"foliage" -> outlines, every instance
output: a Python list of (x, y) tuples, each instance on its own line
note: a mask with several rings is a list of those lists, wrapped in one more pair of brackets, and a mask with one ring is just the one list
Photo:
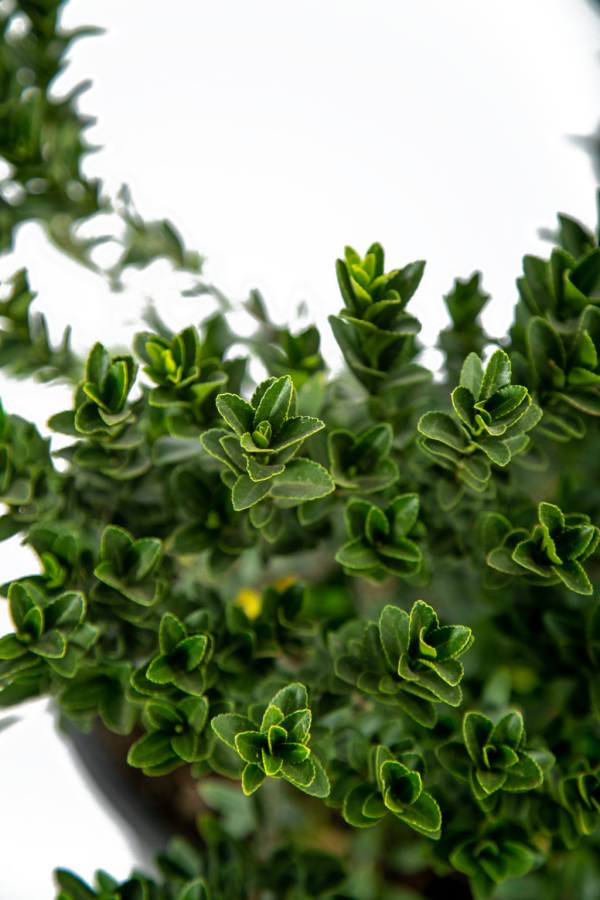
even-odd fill
[[(0, 54), (0, 157), (8, 166), (7, 174), (0, 179), (0, 250), (12, 249), (19, 224), (30, 221), (41, 222), (49, 238), (59, 249), (78, 261), (107, 276), (114, 287), (119, 287), (124, 270), (129, 266), (143, 267), (161, 256), (170, 259), (175, 267), (197, 274), (202, 270), (202, 257), (185, 248), (178, 232), (168, 220), (145, 222), (135, 209), (127, 189), (123, 187), (115, 203), (102, 195), (100, 181), (87, 179), (82, 170), (82, 162), (95, 148), (86, 141), (85, 130), (96, 121), (79, 113), (76, 101), (91, 83), (81, 83), (65, 95), (57, 97), (54, 83), (67, 65), (65, 57), (75, 40), (103, 33), (99, 28), (84, 28), (68, 31), (61, 28), (59, 22), (64, 0), (20, 0), (6, 4), (0, 15), (3, 38)], [(79, 235), (79, 226), (96, 214), (116, 213), (122, 226), (113, 233), (90, 239)], [(118, 245), (117, 261), (106, 274), (92, 259), (92, 250), (109, 239)]]
[[(20, 535), (40, 559), (37, 572), (4, 586), (15, 630), (0, 640), (0, 708), (50, 695), (64, 722), (90, 733), (98, 720), (109, 730), (129, 737), (129, 764), (154, 778), (186, 767), (207, 805), (194, 846), (175, 841), (159, 861), (162, 881), (135, 874), (122, 885), (101, 871), (93, 887), (61, 869), (56, 874), (60, 900), (216, 900), (220, 898), (390, 900), (471, 889), (474, 898), (511, 897), (509, 879), (521, 879), (518, 897), (557, 900), (600, 892), (600, 609), (592, 599), (599, 583), (600, 251), (595, 233), (563, 215), (549, 261), (526, 256), (511, 336), (488, 338), (478, 319), (487, 299), (478, 275), (457, 280), (445, 298), (452, 321), (438, 339), (447, 361), (439, 380), (421, 365), (417, 293), (425, 265), (421, 260), (387, 272), (383, 247), (374, 242), (363, 257), (349, 247), (336, 265), (343, 309), (329, 320), (347, 367), (335, 378), (328, 372), (314, 325), (296, 333), (272, 323), (257, 291), (242, 306), (257, 328), (248, 339), (235, 334), (220, 292), (199, 284), (193, 295), (213, 292), (223, 309), (175, 334), (155, 318), (133, 338), (130, 354), (95, 344), (84, 361), (70, 350), (68, 333), (55, 349), (44, 319), (34, 313), (26, 272), (17, 272), (3, 294), (0, 362), (13, 376), (70, 382), (74, 401), (47, 422), (63, 443), (58, 451), (27, 420), (0, 411), (0, 540)], [(47, 93), (75, 36), (57, 30), (58, 3), (22, 0), (7, 20), (0, 70), (6, 100), (0, 110), (0, 151), (13, 170), (0, 210), (3, 248), (11, 247), (18, 223), (38, 219), (61, 250), (91, 267), (93, 244), (78, 237), (78, 225), (110, 206), (82, 173), (85, 121), (71, 96), (59, 102)], [(125, 268), (165, 256), (192, 273), (201, 266), (167, 222), (143, 222), (124, 193), (121, 212), (126, 227), (119, 263), (105, 274), (116, 287)], [(250, 356), (260, 357), (268, 376), (255, 386), (247, 375)]]

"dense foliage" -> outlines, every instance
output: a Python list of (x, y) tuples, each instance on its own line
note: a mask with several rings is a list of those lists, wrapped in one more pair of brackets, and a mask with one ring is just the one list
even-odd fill
[[(456, 895), (469, 882), (473, 897), (574, 899), (600, 892), (600, 610), (593, 597), (599, 581), (600, 256), (598, 234), (561, 215), (550, 260), (526, 256), (511, 336), (495, 340), (484, 333), (478, 317), (487, 301), (478, 274), (456, 283), (445, 299), (452, 322), (438, 338), (446, 363), (440, 380), (420, 364), (418, 298), (423, 261), (387, 271), (382, 247), (375, 242), (362, 257), (350, 247), (336, 264), (342, 310), (329, 320), (347, 366), (336, 378), (327, 371), (315, 326), (296, 333), (272, 323), (257, 291), (245, 305), (258, 330), (250, 340), (238, 338), (222, 311), (174, 335), (161, 321), (134, 336), (130, 355), (96, 344), (83, 361), (64, 343), (53, 348), (23, 271), (12, 278), (1, 305), (0, 364), (15, 376), (66, 380), (73, 385), (73, 406), (49, 418), (49, 428), (71, 441), (59, 452), (19, 415), (0, 415), (1, 540), (19, 534), (39, 557), (39, 572), (3, 586), (16, 630), (0, 639), (0, 706), (5, 709), (37, 696), (51, 696), (64, 720), (89, 733), (97, 722), (130, 739), (129, 764), (156, 778), (188, 766), (206, 802), (196, 846), (175, 840), (160, 858), (161, 884), (138, 874), (122, 885), (101, 871), (93, 888), (65, 870), (56, 871), (60, 900), (252, 900), (318, 898), (385, 900)], [(57, 102), (46, 92), (73, 37), (56, 30), (57, 2), (22, 0), (7, 22), (0, 64), (5, 101), (0, 109), (0, 153), (14, 168), (0, 211), (3, 247), (10, 247), (17, 224), (37, 217), (62, 249), (90, 265), (89, 248), (78, 241), (76, 223), (103, 209), (97, 186), (81, 175), (84, 121), (70, 98)], [(176, 264), (197, 272), (200, 259), (184, 251), (172, 226), (133, 218), (114, 282), (124, 267), (169, 254)], [(242, 342), (260, 357), (269, 377), (251, 385), (245, 358), (231, 351)]]

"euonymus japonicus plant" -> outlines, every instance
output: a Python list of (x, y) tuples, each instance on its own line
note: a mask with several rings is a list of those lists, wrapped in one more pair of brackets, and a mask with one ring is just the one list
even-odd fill
[[(21, 416), (0, 412), (0, 538), (26, 542), (38, 560), (30, 575), (2, 586), (15, 628), (0, 640), (0, 707), (8, 709), (33, 698), (51, 697), (65, 727), (90, 733), (89, 742), (119, 734), (136, 784), (184, 785), (198, 796), (198, 820), (158, 858), (158, 877), (135, 874), (121, 882), (100, 871), (91, 885), (61, 868), (55, 873), (59, 900), (394, 900), (431, 897), (572, 898), (600, 896), (600, 608), (596, 603), (600, 509), (600, 252), (597, 233), (562, 215), (549, 260), (525, 257), (514, 324), (508, 337), (486, 335), (479, 316), (487, 301), (479, 273), (456, 281), (445, 297), (451, 322), (438, 338), (446, 363), (437, 379), (420, 362), (418, 287), (425, 269), (422, 260), (389, 269), (379, 243), (360, 253), (348, 247), (336, 267), (341, 294), (330, 323), (347, 366), (335, 377), (328, 371), (315, 325), (296, 332), (271, 322), (264, 299), (254, 290), (242, 307), (256, 331), (237, 335), (226, 311), (205, 313), (190, 299), (190, 324), (176, 334), (152, 314), (126, 350), (94, 345), (83, 360), (65, 339), (54, 345), (23, 270), (2, 286), (0, 364), (9, 375), (71, 384), (71, 408), (51, 411), (49, 431), (60, 436), (60, 449)], [(71, 98), (56, 103), (46, 92), (74, 35), (57, 32), (57, 2), (20, 0), (7, 15), (0, 73), (7, 101), (0, 111), (0, 152), (13, 168), (0, 203), (1, 246), (9, 247), (18, 222), (39, 219), (61, 249), (88, 265), (93, 244), (79, 239), (73, 225), (108, 207), (80, 169), (85, 124)], [(124, 194), (121, 213), (127, 227), (120, 262), (106, 274), (115, 283), (124, 269), (164, 255), (191, 273), (200, 267), (167, 222), (143, 223)], [(255, 384), (247, 374), (253, 357), (267, 370)], [(218, 290), (198, 284), (192, 295), (210, 292), (229, 308)], [(27, 15), (30, 27), (14, 29), (12, 15)]]

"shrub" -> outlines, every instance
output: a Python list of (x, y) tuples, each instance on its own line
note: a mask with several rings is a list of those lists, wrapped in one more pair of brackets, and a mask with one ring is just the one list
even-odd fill
[[(418, 289), (424, 262), (388, 269), (378, 242), (361, 255), (350, 247), (336, 264), (342, 308), (329, 322), (347, 365), (333, 378), (319, 351), (320, 335), (315, 326), (296, 333), (272, 323), (257, 291), (245, 304), (257, 327), (250, 340), (235, 335), (224, 311), (173, 335), (153, 314), (125, 356), (97, 343), (83, 361), (69, 348), (68, 333), (58, 349), (51, 344), (44, 319), (33, 314), (26, 272), (14, 276), (1, 307), (0, 364), (14, 375), (66, 380), (74, 386), (72, 407), (51, 417), (48, 426), (71, 442), (54, 452), (32, 424), (15, 415), (0, 414), (1, 539), (19, 534), (39, 557), (40, 572), (2, 586), (16, 630), (0, 639), (0, 708), (50, 695), (65, 723), (87, 733), (97, 724), (129, 739), (128, 765), (154, 778), (185, 768), (205, 800), (196, 841), (174, 839), (159, 859), (159, 880), (135, 874), (123, 885), (100, 871), (93, 887), (63, 869), (56, 872), (60, 900), (350, 898), (440, 896), (490, 897), (509, 879), (523, 878), (521, 897), (565, 898), (584, 881), (600, 890), (597, 856), (600, 815), (600, 613), (593, 597), (599, 574), (600, 256), (597, 233), (562, 215), (550, 260), (525, 256), (514, 323), (506, 339), (486, 336), (478, 318), (486, 302), (478, 274), (456, 283), (445, 299), (452, 323), (439, 335), (446, 365), (439, 380), (419, 363)], [(1, 74), (8, 99), (0, 133), (0, 150), (28, 196), (20, 207), (2, 202), (3, 247), (20, 221), (38, 217), (64, 251), (91, 266), (90, 246), (78, 241), (72, 225), (108, 205), (80, 174), (84, 124), (70, 99), (54, 104), (45, 91), (58, 66), (55, 41), (63, 55), (73, 37), (56, 32), (57, 3), (19, 1), (32, 26), (26, 36), (4, 43)], [(143, 265), (162, 254), (194, 274), (202, 267), (168, 222), (145, 223), (127, 206), (122, 262), (107, 275), (115, 282), (126, 265)], [(251, 385), (245, 357), (231, 354), (243, 342), (261, 358), (269, 377)], [(39, 89), (31, 95), (16, 88), (24, 57)], [(26, 189), (32, 178), (47, 180), (44, 192)]]

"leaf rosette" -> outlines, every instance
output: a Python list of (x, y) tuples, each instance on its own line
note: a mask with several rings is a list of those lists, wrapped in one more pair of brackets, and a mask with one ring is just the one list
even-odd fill
[(398, 468), (393, 460), (389, 458), (394, 436), (391, 426), (385, 422), (372, 427), (355, 436), (351, 431), (340, 429), (332, 431), (328, 436), (328, 451), (331, 475), (337, 485), (346, 490), (361, 493), (372, 493), (386, 489), (395, 483), (399, 476)]
[(13, 582), (10, 586), (8, 596), (11, 615), (16, 631), (0, 638), (0, 680), (10, 681), (15, 676), (43, 661), (49, 665), (57, 674), (69, 678), (75, 674), (79, 662), (85, 653), (98, 637), (97, 629), (83, 622), (87, 605), (84, 595), (76, 591), (66, 591), (50, 599), (31, 583)]
[[(222, 477), (231, 489), (233, 506), (236, 511), (248, 509), (268, 497), (284, 508), (293, 506), (325, 496), (335, 489), (328, 471), (316, 462), (305, 458), (294, 459), (305, 439), (323, 428), (325, 423), (313, 417), (290, 414), (295, 405), (295, 396), (292, 380), (288, 375), (278, 379), (269, 378), (258, 386), (250, 402), (234, 394), (220, 394), (217, 398), (217, 408), (234, 433), (221, 429), (212, 429), (201, 435), (201, 442), (207, 452), (225, 464), (228, 469)], [(271, 514), (270, 507), (265, 510), (265, 524)]]
[(367, 693), (376, 695), (380, 702), (396, 704), (422, 726), (432, 728), (437, 722), (436, 703), (445, 702), (452, 706), (460, 706), (463, 694), (459, 685), (465, 671), (458, 658), (467, 651), (473, 640), (471, 630), (463, 626), (441, 626), (434, 610), (422, 601), (417, 601), (409, 614), (395, 606), (386, 606), (382, 612), (378, 624), (371, 623), (364, 627), (361, 622), (352, 621), (330, 640), (330, 648), (335, 660), (335, 670), (338, 677)]
[(473, 353), (468, 356), (461, 372), (461, 384), (452, 392), (452, 401), (458, 422), (449, 413), (434, 411), (428, 412), (419, 420), (418, 429), (421, 435), (419, 446), (436, 464), (453, 473), (458, 481), (471, 490), (481, 493), (486, 491), (492, 473), (490, 461), (504, 468), (512, 458), (527, 449), (530, 440), (527, 434), (541, 418), (543, 412), (534, 405), (526, 387), (511, 384), (511, 363), (505, 351), (497, 350), (492, 356), (484, 372), (480, 357)]
[[(177, 408), (183, 412), (190, 411), (199, 423), (205, 419), (202, 410), (204, 403), (228, 382), (228, 374), (221, 366), (221, 359), (213, 357), (206, 357), (206, 351), (210, 347), (203, 348), (196, 327), (190, 326), (170, 338), (150, 332), (139, 332), (134, 339), (134, 346), (138, 355), (146, 364), (143, 371), (156, 385), (150, 392), (148, 400), (150, 406), (167, 410)], [(179, 434), (183, 427), (174, 425), (177, 419), (171, 416), (168, 420), (170, 434)], [(184, 427), (182, 436), (187, 432)]]
[(526, 751), (526, 737), (522, 715), (517, 712), (509, 712), (495, 725), (489, 718), (477, 712), (468, 712), (463, 719), (463, 742), (451, 741), (438, 748), (437, 755), (440, 762), (455, 778), (469, 784), (475, 798), (488, 810), (493, 807), (497, 791), (517, 792), (533, 790), (543, 784), (544, 774), (553, 764), (554, 758), (548, 751), (536, 750), (534, 755)]
[(207, 681), (207, 665), (212, 657), (213, 639), (209, 634), (189, 633), (184, 623), (177, 616), (166, 612), (161, 619), (159, 634), (159, 653), (151, 659), (145, 671), (146, 678), (151, 682), (160, 685), (171, 685), (186, 693), (199, 697), (204, 693)]
[(505, 577), (496, 586), (504, 586), (512, 576), (525, 577), (532, 584), (548, 585), (562, 583), (574, 593), (592, 595), (593, 588), (582, 564), (594, 553), (600, 541), (600, 530), (591, 524), (589, 517), (583, 514), (565, 515), (556, 505), (541, 502), (538, 510), (539, 522), (529, 535), (522, 529), (513, 529), (506, 518), (498, 519), (498, 536), (502, 536), (499, 545), (490, 551), (487, 560), (489, 566), (503, 573)]
[(381, 581), (391, 574), (406, 578), (422, 575), (423, 561), (422, 551), (413, 538), (422, 536), (423, 530), (418, 521), (420, 502), (417, 494), (404, 494), (398, 496), (383, 510), (369, 501), (356, 498), (349, 501), (345, 510), (346, 525), (351, 540), (341, 547), (335, 558), (349, 574), (362, 576), (372, 581)]
[(263, 784), (267, 776), (285, 779), (304, 792), (317, 797), (327, 797), (330, 791), (329, 780), (320, 762), (308, 746), (312, 718), (304, 685), (292, 684), (278, 692), (265, 710), (260, 727), (256, 726), (249, 718), (235, 714), (222, 714), (213, 719), (211, 723), (213, 730), (222, 741), (237, 752), (246, 764), (242, 774), (242, 786), (245, 794), (250, 795)]
[(400, 362), (408, 362), (413, 354), (413, 338), (421, 329), (420, 321), (405, 311), (405, 307), (417, 289), (423, 275), (425, 263), (421, 261), (412, 263), (401, 269), (385, 273), (384, 252), (380, 244), (374, 242), (363, 259), (350, 247), (345, 247), (345, 258), (336, 262), (338, 283), (345, 305), (338, 316), (329, 316), (330, 324), (347, 363), (358, 379), (374, 393), (386, 385), (386, 378)]
[(533, 848), (524, 841), (526, 835), (517, 830), (513, 835), (509, 827), (492, 830), (481, 837), (469, 838), (458, 843), (451, 852), (449, 858), (454, 867), (468, 876), (473, 895), (478, 900), (486, 900), (494, 894), (497, 886), (512, 878), (519, 878), (529, 872), (536, 862), (536, 854)]
[(128, 764), (143, 770), (144, 774), (155, 776), (166, 774), (186, 763), (191, 763), (204, 759), (209, 755), (211, 747), (209, 739), (202, 734), (207, 720), (209, 707), (208, 700), (204, 697), (190, 696), (175, 704), (165, 700), (149, 700), (144, 709), (143, 720), (148, 730), (144, 736), (132, 744), (128, 754)]
[(383, 819), (389, 811), (420, 834), (435, 840), (440, 839), (442, 818), (438, 804), (430, 794), (423, 790), (421, 774), (410, 769), (401, 762), (395, 759), (387, 747), (379, 745), (371, 749), (370, 758), (370, 767), (375, 775), (374, 784), (363, 784), (353, 787), (344, 799), (342, 812), (346, 821), (356, 827), (369, 827), (375, 825)]
[(575, 824), (577, 831), (580, 835), (591, 835), (597, 830), (600, 823), (600, 770), (598, 766), (594, 767), (589, 766), (586, 761), (581, 761), (577, 771), (568, 774), (560, 778), (558, 792), (560, 801), (571, 815)]
[(164, 589), (164, 583), (157, 578), (155, 572), (159, 568), (161, 557), (161, 542), (154, 538), (143, 538), (136, 541), (131, 534), (122, 528), (110, 525), (103, 531), (101, 543), (101, 561), (93, 573), (98, 580), (89, 594), (95, 602), (107, 605), (121, 618), (131, 622), (139, 622), (147, 616), (151, 608), (159, 601)]
[(96, 343), (89, 354), (86, 365), (85, 379), (78, 394), (78, 403), (74, 418), (75, 429), (83, 434), (89, 435), (106, 432), (132, 419), (132, 412), (125, 404), (136, 377), (137, 367), (130, 355), (111, 357), (101, 343)]

